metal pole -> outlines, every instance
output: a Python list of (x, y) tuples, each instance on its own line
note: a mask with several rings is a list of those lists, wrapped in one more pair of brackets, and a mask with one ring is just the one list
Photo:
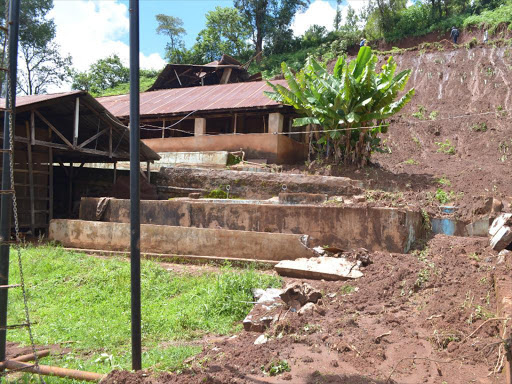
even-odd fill
[[(9, 124), (10, 120), (14, 130), (15, 124), (15, 113), (17, 74), (18, 41), (19, 23), (19, 12), (20, 0), (11, 0), (9, 14), (10, 22), (8, 26), (8, 41), (9, 72), (5, 75), (10, 77), (8, 77), (6, 97), (6, 107), (7, 111), (4, 112), (4, 126), (3, 149), (10, 149), (10, 128)], [(9, 194), (2, 194), (0, 201), (0, 243), (0, 262), (0, 285), (8, 285), (9, 263), (9, 247), (8, 242), (10, 238), (11, 225), (11, 208), (12, 196)], [(7, 313), (8, 289), (0, 289), (0, 361), (4, 361), (6, 354), (6, 337)], [(10, 190), (11, 188), (10, 171), (10, 154), (4, 150), (3, 154), (2, 173), (2, 190)]]
[(139, 88), (139, 0), (130, 0), (130, 228), (131, 236), (130, 241), (131, 263), (131, 319), (132, 341), (132, 369), (136, 371), (142, 369), (141, 352), (141, 304), (140, 271), (140, 136), (139, 127), (140, 123)]

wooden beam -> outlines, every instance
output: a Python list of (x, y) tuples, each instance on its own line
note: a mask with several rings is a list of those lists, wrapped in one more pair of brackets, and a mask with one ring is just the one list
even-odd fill
[[(42, 121), (56, 133), (58, 137), (62, 139), (71, 149), (74, 149), (74, 147), (72, 143), (64, 137), (60, 131), (56, 128), (43, 116), (42, 116), (40, 112), (36, 110), (34, 110), (35, 112)], [(38, 140), (34, 140), (34, 144), (36, 141)]]
[(79, 128), (79, 117), (80, 113), (79, 109), (80, 99), (78, 96), (76, 99), (75, 109), (73, 138), (73, 146), (76, 147), (78, 142)]
[(31, 130), (30, 141), (32, 145), (34, 145), (35, 135), (35, 114), (33, 110), (30, 112), (31, 126)]
[[(28, 140), (27, 147), (27, 158), (29, 183), (30, 205), (30, 214), (31, 218), (30, 224), (32, 235), (35, 236), (35, 206), (34, 183), (33, 173), (32, 150), (32, 146), (30, 140)], [(25, 121), (27, 138), (30, 139), (30, 130), (29, 121)]]
[[(50, 148), (48, 148), (49, 162), (49, 220), (53, 220), (53, 206), (54, 188), (53, 183), (54, 179), (53, 174), (53, 150), (50, 146)], [(52, 136), (52, 132), (49, 128), (49, 140), (51, 141)]]
[(183, 85), (180, 79), (178, 74), (174, 68), (174, 72), (177, 79), (180, 85), (180, 87), (183, 87)]
[(162, 138), (165, 138), (165, 127), (166, 121), (165, 117), (162, 121)]
[(114, 162), (114, 171), (113, 180), (113, 184), (115, 184), (117, 179), (117, 162)]
[(109, 129), (111, 130), (111, 128), (105, 128), (106, 129), (104, 129), (93, 136), (86, 140), (78, 146), (78, 148), (82, 148), (93, 141), (109, 131)]
[(73, 195), (73, 162), (70, 162), (70, 166), (69, 170), (68, 179), (69, 192), (68, 199), (68, 215), (70, 216), (72, 215)]
[[(96, 155), (108, 157), (110, 156), (109, 152), (105, 151), (97, 150), (86, 148), (81, 148), (77, 147), (75, 148), (71, 148), (68, 146), (62, 144), (54, 143), (39, 140), (35, 140), (35, 145), (38, 145), (51, 148), (77, 152)], [(120, 151), (112, 154), (113, 157), (127, 157), (128, 153), (124, 151)]]
[(228, 83), (232, 72), (232, 68), (225, 68), (221, 77), (220, 84), (226, 84)]
[(113, 152), (113, 135), (112, 126), (109, 126), (109, 158), (112, 158)]
[(147, 161), (147, 177), (148, 183), (150, 183), (151, 175), (151, 162), (149, 161)]

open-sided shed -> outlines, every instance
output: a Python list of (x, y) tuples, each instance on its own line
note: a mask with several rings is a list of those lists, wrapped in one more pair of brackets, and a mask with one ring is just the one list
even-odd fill
[[(67, 186), (67, 206), (71, 212), (73, 201), (73, 176), (87, 163), (112, 163), (129, 160), (129, 129), (85, 91), (81, 91), (54, 94), (17, 97), (16, 113), (14, 167), (15, 187), (19, 208), (20, 227), (35, 234), (37, 230), (45, 229), (54, 215), (54, 203), (58, 200), (62, 207), (62, 192), (57, 200), (54, 191), (55, 184)], [(141, 161), (149, 162), (160, 159), (158, 155), (141, 142)], [(54, 168), (59, 171), (56, 176), (66, 180), (54, 180)], [(0, 107), (5, 107), (5, 100), (0, 98)], [(1, 118), (3, 128), (3, 111)]]

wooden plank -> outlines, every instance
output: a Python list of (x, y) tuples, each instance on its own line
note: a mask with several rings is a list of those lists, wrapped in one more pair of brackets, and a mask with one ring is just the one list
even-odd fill
[(34, 145), (35, 135), (35, 114), (33, 110), (32, 110), (30, 114), (31, 124), (31, 131), (30, 140), (32, 145)]
[(165, 117), (162, 121), (162, 138), (165, 138), (165, 127), (166, 121)]
[[(53, 219), (53, 198), (54, 188), (53, 183), (54, 179), (53, 174), (53, 150), (50, 146), (50, 148), (48, 148), (48, 152), (49, 160), (48, 158), (49, 170), (49, 221)], [(51, 141), (52, 137), (52, 132), (49, 128), (48, 133), (49, 141)]]
[(109, 126), (109, 157), (112, 158), (113, 154), (113, 135), (112, 126)]
[(117, 162), (114, 162), (114, 167), (113, 184), (117, 183), (116, 182), (117, 176)]
[(150, 183), (151, 173), (151, 163), (149, 160), (147, 163), (147, 177), (148, 183)]
[(72, 202), (73, 194), (72, 196), (73, 180), (73, 164), (71, 161), (69, 169), (68, 186), (69, 190), (68, 201), (68, 215), (71, 216), (72, 212), (72, 206), (73, 200)]
[(79, 128), (79, 120), (80, 110), (79, 112), (80, 106), (80, 98), (78, 97), (76, 98), (75, 111), (74, 122), (73, 141), (73, 147), (76, 147), (78, 142)]
[[(32, 146), (30, 140), (27, 144), (27, 148), (28, 162), (27, 160), (28, 168), (29, 185), (30, 195), (30, 207), (31, 223), (31, 227), (32, 235), (35, 235), (35, 216), (34, 183), (33, 174), (32, 151)], [(26, 121), (26, 128), (27, 138), (31, 137), (30, 136), (30, 128), (29, 123), (30, 122)]]
[[(62, 133), (49, 122), (45, 117), (41, 115), (39, 111), (35, 110), (35, 112), (42, 121), (46, 123), (48, 127), (52, 129), (57, 135), (60, 138), (72, 149), (74, 149), (73, 145), (66, 139)], [(38, 140), (33, 140), (36, 142), (38, 142)], [(46, 142), (41, 142), (44, 143)]]
[[(109, 128), (106, 128), (104, 129), (88, 139), (79, 145), (78, 148), (82, 148), (93, 141), (109, 131)], [(110, 130), (111, 132), (111, 127)]]

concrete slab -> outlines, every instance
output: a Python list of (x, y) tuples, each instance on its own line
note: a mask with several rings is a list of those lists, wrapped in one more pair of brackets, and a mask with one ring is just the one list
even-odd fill
[(505, 213), (500, 215), (494, 220), (489, 229), (489, 234), (491, 237), (495, 235), (499, 230), (502, 227), (512, 218), (512, 213)]
[[(371, 207), (294, 205), (240, 203), (236, 200), (224, 201), (192, 200), (179, 200), (141, 201), (141, 220), (143, 224), (151, 224), (203, 228), (220, 228), (230, 230), (281, 233), (306, 234), (310, 236), (310, 247), (327, 245), (343, 249), (365, 248), (371, 251), (384, 251), (400, 253), (407, 252), (415, 240), (424, 236), (421, 212), (404, 209)], [(102, 221), (129, 223), (130, 200), (113, 199), (103, 215)], [(80, 207), (80, 220), (95, 220), (98, 198), (83, 198)]]
[[(218, 229), (193, 228), (144, 224), (141, 228), (141, 252), (161, 253), (166, 254), (208, 256), (213, 256), (226, 258), (270, 260), (282, 260), (313, 256), (312, 251), (303, 245), (303, 235), (238, 231)], [(128, 251), (130, 242), (130, 235), (129, 224), (123, 223), (57, 219), (50, 222), (49, 239), (59, 242), (66, 247), (96, 249), (111, 251)]]
[(275, 269), (280, 275), (284, 276), (307, 279), (340, 280), (344, 280), (355, 279), (363, 276), (362, 272), (360, 272), (356, 264), (343, 258), (323, 257), (316, 257), (307, 259), (303, 258), (294, 260), (284, 260), (275, 265)]
[(497, 232), (490, 240), (490, 245), (494, 250), (499, 251), (503, 250), (509, 246), (512, 242), (512, 228), (504, 225)]

